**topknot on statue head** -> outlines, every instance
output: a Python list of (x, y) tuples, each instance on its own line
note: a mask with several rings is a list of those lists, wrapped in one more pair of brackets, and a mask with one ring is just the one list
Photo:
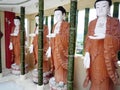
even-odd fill
[(64, 7), (62, 6), (58, 6), (54, 11), (60, 10), (62, 13), (63, 14), (67, 15), (66, 14), (66, 11)]
[(18, 16), (15, 16), (14, 20), (15, 19), (21, 20), (22, 19)]
[(102, 1), (108, 1), (109, 2), (109, 6), (113, 5), (112, 4), (112, 0), (96, 0), (94, 4), (94, 8), (96, 8), (96, 3)]

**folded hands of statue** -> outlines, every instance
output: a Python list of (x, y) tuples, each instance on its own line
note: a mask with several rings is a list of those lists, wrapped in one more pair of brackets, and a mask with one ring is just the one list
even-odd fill
[(84, 62), (83, 63), (85, 68), (87, 69), (90, 68), (90, 56), (89, 52), (87, 52), (85, 53)]
[(33, 53), (33, 44), (31, 44), (29, 48), (30, 53)]
[(94, 34), (94, 36), (87, 36), (91, 39), (104, 39), (105, 37), (105, 33), (98, 33)]
[(46, 36), (47, 37), (49, 38), (53, 38), (57, 35), (55, 33), (51, 33)]
[(12, 42), (10, 42), (9, 47), (10, 50), (13, 50), (13, 46)]

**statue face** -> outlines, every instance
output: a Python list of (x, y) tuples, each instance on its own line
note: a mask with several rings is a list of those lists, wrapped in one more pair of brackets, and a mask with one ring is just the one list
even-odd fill
[(58, 22), (59, 22), (63, 20), (63, 16), (61, 11), (59, 10), (58, 10), (54, 12), (54, 17), (57, 23)]
[(98, 17), (104, 17), (108, 15), (109, 13), (110, 7), (109, 6), (109, 2), (107, 1), (100, 1), (96, 3), (96, 12)]
[(20, 24), (20, 20), (18, 19), (14, 19), (14, 24), (15, 26), (19, 26)]
[(39, 17), (37, 15), (35, 18), (35, 21), (38, 25), (39, 23)]

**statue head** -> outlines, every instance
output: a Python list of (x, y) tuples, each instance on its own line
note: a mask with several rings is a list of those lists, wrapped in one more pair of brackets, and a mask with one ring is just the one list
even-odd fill
[(57, 23), (58, 22), (62, 22), (60, 21), (64, 20), (66, 14), (66, 10), (61, 6), (57, 7), (54, 11), (54, 17)]
[(95, 9), (96, 7), (96, 12), (98, 17), (107, 17), (105, 16), (109, 15), (110, 11), (110, 6), (112, 5), (112, 1), (110, 0), (96, 0), (95, 4), (94, 5)]
[(15, 26), (19, 26), (20, 24), (21, 18), (19, 16), (15, 16), (14, 20), (14, 24)]

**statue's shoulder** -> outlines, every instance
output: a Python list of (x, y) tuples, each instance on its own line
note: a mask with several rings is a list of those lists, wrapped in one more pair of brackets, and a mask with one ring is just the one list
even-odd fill
[(48, 29), (48, 26), (44, 24), (44, 28), (43, 26), (44, 29)]
[(113, 22), (119, 22), (119, 19), (114, 17), (109, 16), (108, 18)]
[(96, 18), (92, 20), (91, 20), (89, 24), (90, 25), (95, 25), (96, 21), (97, 23), (97, 18)]
[(69, 25), (70, 23), (66, 21), (61, 22), (66, 25)]
[(66, 27), (66, 28), (70, 26), (70, 23), (66, 21), (62, 21), (62, 27)]

